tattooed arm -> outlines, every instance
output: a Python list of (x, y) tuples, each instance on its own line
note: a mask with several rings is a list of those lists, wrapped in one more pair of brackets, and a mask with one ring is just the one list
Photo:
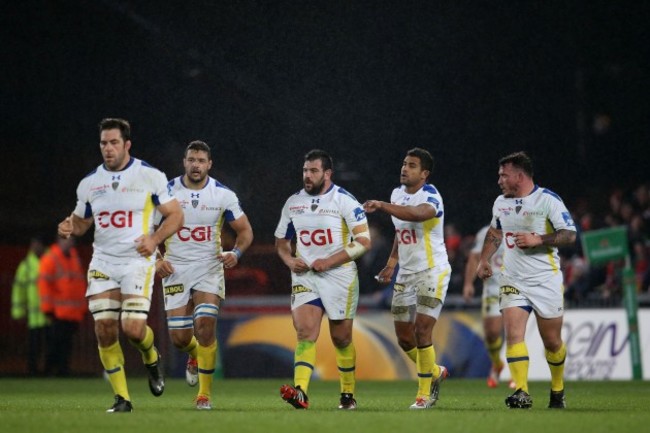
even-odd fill
[(574, 243), (577, 235), (575, 231), (563, 229), (561, 229), (552, 233), (541, 235), (530, 233), (519, 232), (514, 234), (515, 244), (520, 248), (528, 248), (543, 245), (553, 247), (560, 247), (570, 245)]
[(482, 279), (491, 277), (493, 272), (489, 261), (492, 256), (498, 249), (502, 241), (502, 231), (490, 226), (487, 232), (481, 253), (477, 271), (477, 276)]

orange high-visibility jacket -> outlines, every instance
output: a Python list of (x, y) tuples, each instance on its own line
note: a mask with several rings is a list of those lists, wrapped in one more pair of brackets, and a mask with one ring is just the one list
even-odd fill
[(87, 311), (87, 303), (85, 298), (86, 286), (86, 279), (77, 250), (73, 247), (69, 251), (69, 257), (66, 257), (58, 244), (53, 244), (48, 252), (43, 255), (40, 262), (38, 283), (41, 300), (41, 309), (45, 314), (52, 313), (56, 319), (70, 321), (82, 321)]

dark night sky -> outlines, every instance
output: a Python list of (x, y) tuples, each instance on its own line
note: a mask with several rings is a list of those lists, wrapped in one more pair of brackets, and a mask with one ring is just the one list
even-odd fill
[(173, 176), (180, 174), (183, 146), (192, 139), (203, 139), (214, 147), (214, 175), (238, 192), (260, 241), (270, 241), (284, 199), (299, 188), (303, 153), (316, 146), (330, 151), (336, 162), (335, 180), (363, 200), (371, 198), (387, 199), (397, 180), (404, 151), (416, 145), (430, 149), (437, 162), (431, 181), (443, 192), (448, 219), (469, 234), (488, 221), (491, 204), (499, 191), (496, 186), (497, 159), (507, 153), (525, 148), (535, 160), (537, 182), (558, 192), (570, 204), (584, 194), (600, 207), (613, 184), (628, 187), (648, 180), (650, 121), (648, 34), (649, 8), (608, 1), (530, 2), (526, 5), (503, 6), (485, 2), (375, 2), (331, 1), (314, 2), (214, 1), (151, 2), (119, 1), (29, 1), (6, 4), (0, 19), (2, 78), (0, 82), (3, 179), (0, 236), (6, 242), (22, 242), (26, 233), (51, 228), (73, 208), (78, 180), (101, 162), (96, 124), (102, 117), (119, 116), (132, 121), (134, 154)]

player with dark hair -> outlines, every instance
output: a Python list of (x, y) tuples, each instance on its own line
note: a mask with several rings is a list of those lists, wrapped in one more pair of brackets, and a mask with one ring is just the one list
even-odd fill
[[(291, 303), (293, 323), (298, 339), (294, 360), (294, 385), (284, 384), (279, 391), (283, 399), (297, 409), (307, 409), (309, 405), (307, 393), (316, 358), (316, 341), (319, 335), (323, 315), (327, 312), (331, 338), (335, 348), (337, 365), (340, 373), (341, 396), (338, 409), (349, 410), (356, 409), (357, 403), (354, 397), (356, 353), (352, 338), (352, 329), (358, 303), (359, 289), (357, 269), (354, 260), (362, 256), (371, 246), (369, 230), (365, 214), (359, 202), (348, 192), (332, 182), (332, 158), (324, 151), (315, 149), (305, 155), (303, 167), (303, 189), (289, 198), (283, 208), (280, 220), (275, 232), (277, 253), (291, 271), (292, 283)], [(292, 241), (296, 238), (296, 254), (292, 254)]]
[(363, 204), (367, 213), (382, 211), (391, 215), (396, 232), (391, 253), (384, 268), (376, 276), (381, 284), (390, 284), (396, 265), (400, 264), (395, 284), (391, 308), (398, 343), (411, 360), (416, 362), (418, 377), (418, 389), (415, 400), (410, 409), (426, 409), (435, 405), (438, 399), (441, 382), (449, 375), (447, 369), (437, 364), (435, 350), (433, 346), (432, 333), (442, 309), (450, 279), (451, 270), (444, 241), (444, 207), (442, 197), (436, 187), (426, 182), (433, 168), (433, 156), (423, 148), (413, 148), (407, 152), (402, 164), (400, 180), (401, 186), (393, 190), (389, 203), (372, 199)]
[(528, 374), (529, 360), (525, 337), (526, 327), (530, 313), (534, 310), (540, 335), (546, 350), (546, 357), (551, 373), (551, 387), (549, 408), (565, 408), (565, 400), (563, 374), (566, 349), (561, 336), (564, 309), (563, 298), (563, 279), (557, 247), (572, 245), (576, 238), (576, 228), (571, 216), (560, 197), (553, 192), (534, 183), (532, 161), (525, 152), (517, 152), (499, 159), (498, 184), (503, 193), (494, 202), (491, 223), (486, 235), (477, 270), (478, 277), (485, 279), (494, 275), (490, 260), (500, 246), (504, 245), (503, 264), (500, 280), (500, 307), (502, 312), (506, 339), (506, 358), (517, 390), (504, 401), (509, 408), (531, 408), (532, 399), (528, 392)]
[[(141, 354), (149, 375), (149, 386), (153, 396), (160, 396), (164, 390), (164, 380), (160, 354), (154, 345), (154, 333), (146, 323), (150, 307), (155, 269), (154, 262), (157, 246), (183, 225), (183, 213), (178, 202), (168, 193), (166, 174), (131, 156), (130, 124), (125, 120), (110, 118), (100, 121), (100, 149), (104, 162), (82, 180), (77, 189), (77, 204), (72, 214), (59, 224), (58, 233), (60, 237), (81, 236), (95, 223), (93, 254), (88, 273), (87, 297), (90, 311), (94, 317), (100, 357), (115, 395), (115, 403), (107, 412), (131, 412), (132, 408), (124, 368), (124, 357), (118, 337), (120, 329)], [(154, 232), (154, 209), (166, 218)]]
[[(185, 223), (165, 244), (165, 256), (156, 261), (157, 274), (162, 277), (168, 328), (173, 344), (180, 350), (189, 354), (186, 375), (187, 382), (192, 386), (199, 384), (195, 407), (200, 410), (211, 410), (211, 386), (217, 358), (216, 326), (219, 309), (225, 295), (224, 268), (231, 268), (237, 265), (241, 257), (253, 241), (253, 231), (236, 194), (208, 174), (212, 166), (210, 147), (203, 141), (193, 141), (187, 146), (183, 160), (185, 174), (169, 181), (169, 189), (179, 201), (184, 213)], [(221, 230), (226, 221), (236, 233), (236, 241), (231, 251), (223, 251), (221, 240)]]

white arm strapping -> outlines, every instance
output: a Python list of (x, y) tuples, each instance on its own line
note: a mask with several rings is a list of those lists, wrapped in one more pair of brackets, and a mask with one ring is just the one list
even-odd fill
[(347, 244), (344, 248), (351, 260), (355, 260), (363, 255), (367, 250), (365, 246), (358, 242), (352, 241), (351, 243)]

